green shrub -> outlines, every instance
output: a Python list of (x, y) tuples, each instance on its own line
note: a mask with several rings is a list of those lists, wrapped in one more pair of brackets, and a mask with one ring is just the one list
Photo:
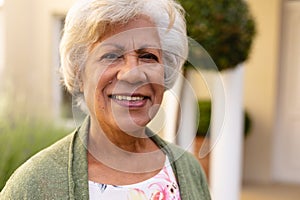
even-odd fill
[(209, 130), (211, 115), (211, 102), (209, 101), (198, 101), (198, 106), (199, 112), (198, 119), (199, 119), (197, 132), (197, 136), (201, 136), (206, 137), (204, 136), (209, 136)]
[[(199, 119), (198, 123), (197, 136), (201, 136), (203, 137), (208, 136), (209, 138), (209, 132), (211, 116), (211, 101), (209, 100), (199, 100), (198, 103), (198, 107), (199, 111), (198, 118)], [(248, 113), (249, 112), (244, 111), (244, 128), (243, 126), (244, 137), (247, 137), (248, 133), (249, 134), (251, 126), (251, 119)]]
[(0, 154), (1, 152), (0, 161), (0, 192), (5, 184), (7, 180), (15, 170), (18, 167), (33, 155), (42, 149), (50, 145), (70, 132), (70, 130), (68, 130), (43, 123), (30, 123), (24, 122), (16, 123), (1, 121), (0, 119)]
[(236, 67), (240, 63), (244, 62), (248, 57), (252, 42), (256, 32), (255, 23), (248, 6), (247, 1), (243, 0), (179, 0), (186, 11), (187, 28), (188, 34), (191, 37), (204, 47), (216, 64), (219, 70), (223, 70)]

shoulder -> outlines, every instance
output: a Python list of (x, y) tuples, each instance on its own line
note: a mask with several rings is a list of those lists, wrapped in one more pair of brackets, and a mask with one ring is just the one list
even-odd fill
[(192, 199), (211, 200), (205, 174), (199, 162), (195, 157), (195, 156), (188, 151), (174, 144), (165, 141), (156, 135), (151, 137), (155, 142), (165, 153), (169, 158), (171, 164), (178, 181), (181, 193), (183, 199)]
[(57, 189), (65, 183), (63, 182), (67, 182), (68, 176), (68, 158), (70, 145), (74, 136), (74, 132), (45, 149), (41, 151), (32, 157), (19, 167), (13, 174), (7, 182), (0, 195), (0, 199), (15, 199), (19, 198), (22, 199), (25, 197), (27, 198), (40, 199), (37, 197), (44, 198), (48, 195), (44, 192), (50, 188)]
[(188, 170), (196, 173), (200, 173), (201, 177), (203, 175), (203, 171), (201, 166), (199, 162), (192, 153), (182, 148), (175, 144), (167, 142), (158, 136), (153, 134), (151, 138), (159, 147), (169, 158), (172, 162), (173, 162), (180, 168)]
[(151, 130), (147, 129), (146, 131), (147, 134), (162, 151), (173, 161), (179, 162), (179, 164), (183, 164), (190, 165), (195, 167), (199, 167), (201, 168), (198, 161), (194, 156), (193, 154), (175, 144), (168, 142), (163, 139), (157, 135), (152, 132)]
[(183, 196), (188, 197), (192, 199), (211, 200), (205, 173), (200, 163), (193, 154), (173, 144), (168, 144), (173, 154), (174, 170), (177, 175), (180, 187), (181, 193)]
[(175, 161), (177, 165), (181, 165), (182, 167), (190, 170), (194, 170), (198, 172), (202, 172), (202, 168), (199, 162), (194, 155), (187, 150), (183, 149), (177, 145), (170, 143), (168, 143), (168, 147), (170, 150), (173, 157), (174, 163)]

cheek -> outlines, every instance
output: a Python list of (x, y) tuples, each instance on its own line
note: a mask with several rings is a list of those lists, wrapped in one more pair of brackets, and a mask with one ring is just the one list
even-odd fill
[(113, 79), (114, 75), (115, 77), (115, 72), (113, 70), (105, 69), (106, 70), (101, 69), (103, 70), (98, 70), (93, 73), (95, 74), (91, 74), (91, 78), (93, 79), (93, 85), (95, 85), (95, 89), (94, 94), (98, 96), (102, 96), (105, 89)]
[[(105, 95), (104, 91), (105, 87), (103, 87), (104, 85), (104, 81), (106, 80), (100, 79), (97, 84), (97, 85), (93, 94), (94, 95), (93, 97), (95, 101), (95, 109), (99, 110), (100, 108), (100, 110), (104, 109), (105, 105)], [(91, 97), (92, 99), (92, 96)]]
[(157, 96), (157, 100), (158, 102), (157, 103), (161, 104), (163, 97), (165, 89), (166, 88), (162, 85), (159, 85), (157, 89), (156, 96)]
[(162, 66), (160, 69), (159, 67), (155, 73), (154, 73), (155, 75), (153, 77), (153, 85), (154, 85), (157, 97), (162, 99), (165, 89), (165, 82), (164, 73), (164, 69)]
[(148, 78), (151, 83), (160, 85), (164, 87), (164, 71), (164, 66), (161, 64), (158, 64), (154, 65), (145, 65), (145, 72)]
[(103, 95), (101, 91), (104, 89), (100, 87), (103, 85), (102, 80), (104, 80), (95, 76), (91, 76), (85, 80), (84, 85), (84, 94), (85, 100), (90, 111), (90, 112), (94, 113), (94, 110), (96, 107), (99, 108), (99, 103), (103, 102)]

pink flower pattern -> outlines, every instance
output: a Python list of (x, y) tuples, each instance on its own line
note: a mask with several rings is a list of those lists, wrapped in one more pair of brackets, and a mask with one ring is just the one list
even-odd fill
[(103, 199), (107, 199), (108, 196), (112, 200), (116, 199), (121, 200), (180, 200), (180, 195), (179, 188), (175, 176), (169, 163), (168, 159), (167, 159), (164, 167), (158, 174), (151, 178), (145, 181), (138, 183), (130, 185), (123, 186), (119, 186), (107, 185), (99, 183), (96, 183), (89, 181), (89, 186), (90, 198), (91, 200), (96, 199), (100, 200)]

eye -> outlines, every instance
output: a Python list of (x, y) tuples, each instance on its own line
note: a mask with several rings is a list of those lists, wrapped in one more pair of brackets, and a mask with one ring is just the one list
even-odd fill
[(159, 60), (157, 56), (155, 54), (151, 53), (144, 53), (140, 55), (139, 54), (139, 58), (145, 61), (146, 62), (158, 62)]
[(106, 53), (100, 57), (100, 61), (106, 61), (104, 60), (109, 61), (113, 61), (118, 59), (122, 57), (122, 55), (119, 55), (121, 54), (110, 52), (112, 53)]

